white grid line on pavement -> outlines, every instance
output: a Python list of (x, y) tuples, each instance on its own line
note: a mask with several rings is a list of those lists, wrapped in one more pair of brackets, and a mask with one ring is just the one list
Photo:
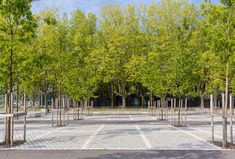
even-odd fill
[[(153, 148), (149, 141), (141, 130), (139, 126), (137, 125), (135, 125), (136, 128), (141, 137), (141, 138), (145, 145), (147, 149), (152, 149)], [(130, 114), (129, 116), (130, 120), (133, 120), (132, 116)]]
[(190, 136), (191, 136), (205, 143), (210, 145), (211, 146), (216, 148), (214, 149), (218, 148), (216, 149), (220, 149), (222, 148), (218, 147), (211, 143), (198, 136), (191, 133), (187, 131), (185, 131), (179, 128), (172, 126), (170, 126), (180, 131), (181, 132), (182, 132), (189, 135)]
[[(36, 140), (43, 137), (48, 135), (52, 133), (53, 133), (53, 131), (49, 131), (45, 133), (38, 136), (32, 139), (35, 140)], [(57, 129), (57, 131), (64, 128), (65, 127), (61, 127)], [(30, 130), (29, 132), (31, 132)]]
[[(198, 131), (204, 133), (211, 134), (211, 132), (209, 131), (198, 129), (199, 128), (190, 127), (190, 128)], [(222, 136), (214, 134), (214, 136), (219, 138), (222, 139)], [(214, 132), (218, 132), (220, 131), (216, 131)], [(192, 132), (194, 132), (193, 130)]]
[(105, 125), (102, 125), (90, 136), (82, 147), (83, 149), (87, 149), (89, 145), (91, 142), (99, 132), (103, 129)]
[(139, 126), (137, 125), (135, 125), (136, 128), (141, 136), (142, 139), (147, 149), (152, 149), (153, 148), (149, 141), (141, 130)]

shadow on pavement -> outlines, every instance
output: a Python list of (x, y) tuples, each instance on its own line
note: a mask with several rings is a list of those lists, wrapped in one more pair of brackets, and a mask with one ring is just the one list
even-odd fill
[(8, 151), (0, 151), (1, 155), (0, 154), (0, 159), (55, 159), (116, 159), (120, 158), (127, 159), (156, 159), (154, 158), (163, 159), (233, 159), (235, 154), (235, 151), (201, 151), (171, 150), (167, 150), (145, 151), (117, 151), (95, 150), (83, 150), (85, 151), (77, 150), (52, 150), (40, 151), (34, 150), (36, 151), (25, 150), (23, 151), (12, 150)]
[(131, 159), (154, 159), (158, 158), (159, 159), (170, 159), (168, 158), (177, 159), (213, 159), (217, 158), (220, 159), (224, 159), (233, 158), (235, 153), (233, 155), (229, 156), (229, 154), (224, 154), (220, 151), (185, 151), (177, 150), (179, 151), (173, 150), (175, 151), (165, 150), (167, 151), (161, 150), (163, 151), (157, 151), (133, 152), (120, 152), (112, 153), (102, 154), (98, 156), (92, 157), (85, 157), (82, 159), (116, 159), (120, 158)]

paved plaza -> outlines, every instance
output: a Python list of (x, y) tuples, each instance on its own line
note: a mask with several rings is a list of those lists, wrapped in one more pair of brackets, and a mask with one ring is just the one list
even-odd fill
[[(177, 127), (171, 126), (170, 121), (158, 120), (156, 116), (150, 116), (146, 113), (141, 113), (137, 114), (131, 113), (95, 113), (91, 116), (85, 116), (83, 120), (71, 120), (68, 126), (62, 127), (51, 127), (51, 117), (50, 115), (38, 118), (28, 118), (27, 127), (27, 143), (7, 149), (0, 149), (4, 150), (21, 152), (23, 150), (32, 152), (32, 150), (39, 151), (57, 150), (61, 152), (65, 150), (86, 152), (96, 154), (100, 152), (100, 151), (109, 152), (115, 151), (115, 153), (123, 151), (123, 152), (127, 153), (135, 151), (138, 152), (144, 151), (145, 153), (149, 152), (168, 151), (197, 152), (198, 151), (205, 153), (208, 151), (220, 152), (224, 151), (222, 148), (215, 145), (210, 142), (211, 138), (210, 127), (210, 115), (206, 113), (197, 114), (193, 113), (187, 116), (187, 120), (188, 124), (187, 127)], [(221, 117), (216, 115), (215, 120), (216, 123), (215, 128), (215, 138), (217, 141), (221, 141), (222, 135)], [(16, 124), (17, 129), (16, 134), (22, 131), (20, 127)], [(233, 150), (224, 150), (233, 152)]]
[[(154, 116), (149, 116), (146, 114), (117, 114), (113, 113), (107, 114), (100, 114), (96, 113), (92, 116), (85, 116), (83, 120), (78, 120), (70, 121), (69, 125), (64, 127), (51, 127), (51, 116), (49, 115), (45, 117), (37, 118), (29, 118), (27, 126), (27, 141), (25, 144), (11, 148), (12, 149), (37, 150), (219, 150), (222, 149), (209, 142), (211, 138), (210, 129), (210, 115), (205, 113), (198, 115), (188, 115), (188, 127), (177, 127), (171, 126), (169, 121), (160, 121)], [(220, 122), (215, 127), (215, 136), (216, 140), (221, 141), (222, 132)], [(221, 117), (217, 116), (214, 121), (219, 122)], [(15, 133), (21, 133), (21, 129), (19, 127)]]

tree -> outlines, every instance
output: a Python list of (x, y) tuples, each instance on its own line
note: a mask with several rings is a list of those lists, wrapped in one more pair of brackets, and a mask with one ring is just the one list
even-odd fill
[(68, 56), (67, 63), (71, 63), (67, 68), (67, 70), (63, 76), (65, 82), (66, 90), (71, 97), (77, 100), (84, 100), (87, 104), (88, 99), (93, 96), (95, 91), (97, 88), (98, 78), (96, 77), (95, 70), (92, 63), (90, 62), (89, 57), (95, 46), (95, 39), (94, 41), (96, 30), (96, 18), (94, 14), (89, 14), (86, 17), (85, 14), (79, 10), (75, 10), (72, 15), (70, 22), (70, 33), (69, 31), (70, 45), (71, 52)]
[(100, 30), (98, 33), (98, 45), (95, 49), (91, 55), (92, 63), (94, 63), (97, 69), (98, 76), (102, 77), (103, 82), (113, 82), (113, 90), (115, 94), (122, 97), (122, 108), (125, 108), (126, 104), (126, 97), (131, 94), (135, 92), (132, 82), (128, 81), (128, 77), (129, 75), (125, 68), (128, 63), (133, 55), (140, 54), (138, 46), (142, 46), (143, 39), (139, 35), (139, 22), (137, 16), (135, 12), (135, 7), (130, 5), (122, 10), (119, 6), (111, 5), (107, 5), (101, 10)]
[[(6, 62), (5, 63), (7, 68), (6, 75), (8, 78), (6, 88), (7, 86), (7, 92), (9, 97), (8, 100), (8, 112), (6, 113), (12, 114), (13, 112), (13, 106), (12, 99), (14, 88), (14, 81), (15, 73), (13, 69), (13, 66), (15, 62), (14, 57), (17, 53), (17, 52), (20, 48), (20, 44), (26, 39), (32, 35), (35, 25), (32, 14), (30, 9), (32, 0), (1, 0), (0, 3), (1, 26), (1, 33), (3, 42), (6, 47), (7, 51), (4, 53), (8, 52), (3, 56), (8, 57)], [(8, 124), (6, 132), (7, 132), (7, 136), (6, 143), (10, 143), (11, 141), (10, 136), (11, 124), (10, 117), (8, 120)]]
[(223, 146), (226, 147), (227, 145), (227, 113), (228, 101), (229, 85), (232, 71), (231, 68), (231, 63), (234, 52), (233, 48), (234, 42), (233, 37), (234, 39), (234, 2), (229, 0), (227, 1), (222, 1), (223, 5), (217, 5), (209, 4), (203, 5), (203, 11), (202, 9), (203, 16), (208, 23), (209, 30), (210, 34), (208, 34), (210, 39), (211, 51), (215, 53), (217, 58), (219, 61), (220, 70), (221, 74), (220, 78), (215, 77), (211, 76), (214, 80), (213, 81), (215, 82), (219, 80), (226, 84), (222, 85), (221, 84), (220, 90), (223, 90), (225, 93), (225, 98), (223, 102), (223, 111), (222, 115), (223, 119)]

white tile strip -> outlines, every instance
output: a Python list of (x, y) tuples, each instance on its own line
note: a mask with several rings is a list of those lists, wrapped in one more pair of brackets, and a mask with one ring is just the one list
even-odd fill
[(102, 125), (90, 136), (82, 147), (82, 149), (87, 149), (89, 145), (98, 133), (103, 129), (105, 125)]
[[(143, 141), (146, 147), (146, 149), (152, 149), (153, 147), (150, 143), (149, 141), (141, 130), (139, 126), (137, 125), (135, 125), (135, 126), (141, 137), (141, 138)], [(133, 120), (132, 116), (130, 114), (129, 116), (130, 120)]]
[(141, 130), (139, 126), (137, 125), (135, 125), (136, 128), (141, 136), (142, 139), (147, 149), (153, 149), (153, 147), (149, 141)]
[[(203, 133), (211, 134), (211, 132), (209, 131), (198, 129), (199, 128), (190, 127), (190, 129), (193, 129)], [(214, 136), (219, 138), (222, 139), (222, 136), (218, 135), (215, 134)], [(194, 132), (196, 131), (191, 131)]]
[(219, 150), (220, 149), (222, 148), (218, 147), (211, 143), (198, 136), (191, 133), (187, 131), (185, 131), (179, 128), (172, 126), (170, 126), (178, 130), (183, 133), (188, 134), (188, 135), (193, 137), (213, 147), (214, 147), (214, 148)]

